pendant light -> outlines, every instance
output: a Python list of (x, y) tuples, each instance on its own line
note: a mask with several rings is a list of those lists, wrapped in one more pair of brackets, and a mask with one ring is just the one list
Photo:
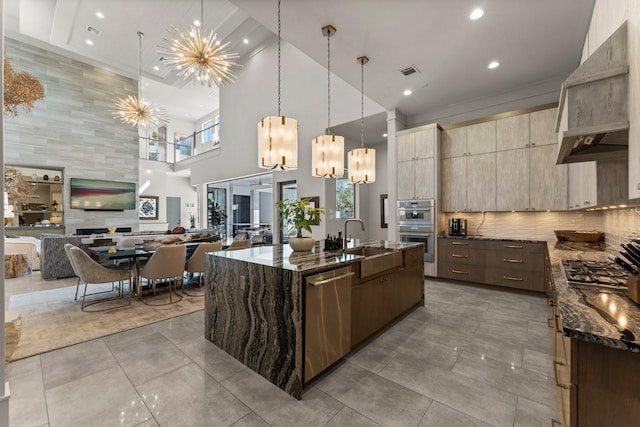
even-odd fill
[(351, 150), (348, 154), (348, 176), (349, 182), (358, 184), (365, 183), (363, 184), (375, 182), (375, 149), (365, 148), (364, 145), (364, 65), (370, 60), (365, 55), (357, 58), (358, 63), (361, 65), (361, 148)]
[(342, 177), (344, 173), (344, 137), (340, 136), (332, 135), (330, 124), (331, 89), (330, 54), (330, 39), (336, 33), (336, 28), (331, 25), (322, 27), (322, 32), (327, 38), (328, 66), (327, 64), (328, 86), (328, 117), (327, 134), (316, 137), (312, 141), (312, 176), (316, 177), (331, 178), (335, 178)]
[(280, 8), (281, 2), (278, 0), (277, 14), (278, 24), (278, 50), (277, 69), (278, 83), (277, 88), (278, 110), (277, 116), (268, 116), (259, 121), (257, 125), (258, 129), (258, 167), (266, 169), (296, 170), (298, 166), (297, 141), (298, 125), (297, 120), (281, 115), (281, 27)]
[(156, 106), (150, 102), (146, 101), (142, 98), (141, 67), (141, 43), (144, 36), (143, 32), (137, 32), (139, 40), (139, 65), (138, 88), (137, 97), (130, 95), (124, 98), (117, 97), (114, 101), (115, 107), (113, 111), (113, 115), (121, 120), (121, 121), (134, 127), (138, 127), (150, 125), (158, 126), (166, 125), (169, 121), (164, 110), (160, 107)]
[(192, 25), (189, 31), (185, 31), (172, 25), (167, 31), (172, 35), (170, 39), (163, 38), (158, 51), (163, 57), (166, 64), (175, 66), (178, 71), (177, 75), (185, 80), (193, 79), (201, 84), (210, 87), (214, 84), (219, 87), (228, 82), (232, 82), (236, 75), (233, 70), (237, 65), (234, 60), (238, 59), (239, 55), (235, 53), (230, 53), (228, 47), (231, 42), (223, 43), (212, 30), (207, 35), (204, 25), (203, 0), (201, 0), (201, 17), (199, 26)]

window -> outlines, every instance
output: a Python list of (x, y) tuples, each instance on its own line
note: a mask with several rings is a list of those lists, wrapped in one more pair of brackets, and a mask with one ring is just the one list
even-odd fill
[(207, 121), (203, 123), (202, 127), (203, 133), (203, 143), (209, 142), (213, 141), (213, 127), (212, 129), (213, 124), (211, 120), (207, 120)]
[[(296, 181), (290, 181), (286, 182), (279, 182), (279, 200), (289, 199), (292, 200), (297, 200), (297, 185)], [(284, 223), (280, 217), (278, 220), (280, 224), (280, 243), (288, 243), (289, 233), (293, 225), (288, 223)]]
[(355, 185), (349, 182), (347, 178), (341, 178), (336, 180), (336, 219), (354, 218), (355, 210)]
[(214, 145), (219, 144), (220, 140), (220, 117), (218, 114), (215, 119), (215, 124), (213, 128), (213, 141)]

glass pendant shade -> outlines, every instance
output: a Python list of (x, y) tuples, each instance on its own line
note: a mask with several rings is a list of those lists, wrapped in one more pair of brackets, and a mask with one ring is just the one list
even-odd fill
[(262, 119), (258, 124), (258, 167), (266, 169), (297, 170), (298, 166), (297, 139), (298, 127), (297, 120), (281, 116), (269, 116)]
[(333, 178), (338, 178), (344, 176), (344, 137), (333, 135), (322, 135), (313, 139), (312, 144), (312, 176), (316, 177)]
[(348, 182), (362, 184), (371, 183), (375, 182), (375, 149), (365, 148), (358, 148), (350, 151), (348, 154)]

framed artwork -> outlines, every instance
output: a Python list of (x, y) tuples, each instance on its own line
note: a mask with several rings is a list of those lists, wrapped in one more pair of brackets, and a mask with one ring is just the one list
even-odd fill
[[(313, 208), (317, 208), (320, 207), (319, 198), (319, 196), (315, 196), (313, 197), (302, 197), (301, 200), (307, 200), (310, 202), (309, 207)], [(313, 225), (319, 225), (320, 223), (320, 221), (318, 221), (312, 224)]]
[(380, 197), (380, 202), (381, 228), (388, 228), (388, 199), (387, 194), (381, 194)]
[(158, 204), (159, 196), (139, 196), (139, 218), (142, 220), (158, 220)]

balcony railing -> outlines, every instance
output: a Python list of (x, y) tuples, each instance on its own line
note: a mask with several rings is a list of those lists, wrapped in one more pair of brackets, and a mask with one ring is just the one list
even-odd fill
[(160, 141), (156, 138), (143, 137), (139, 137), (140, 145), (140, 157), (144, 159), (164, 162), (173, 164), (178, 162), (212, 150), (219, 147), (220, 142), (219, 137), (219, 123), (187, 136), (176, 139), (173, 141)]

